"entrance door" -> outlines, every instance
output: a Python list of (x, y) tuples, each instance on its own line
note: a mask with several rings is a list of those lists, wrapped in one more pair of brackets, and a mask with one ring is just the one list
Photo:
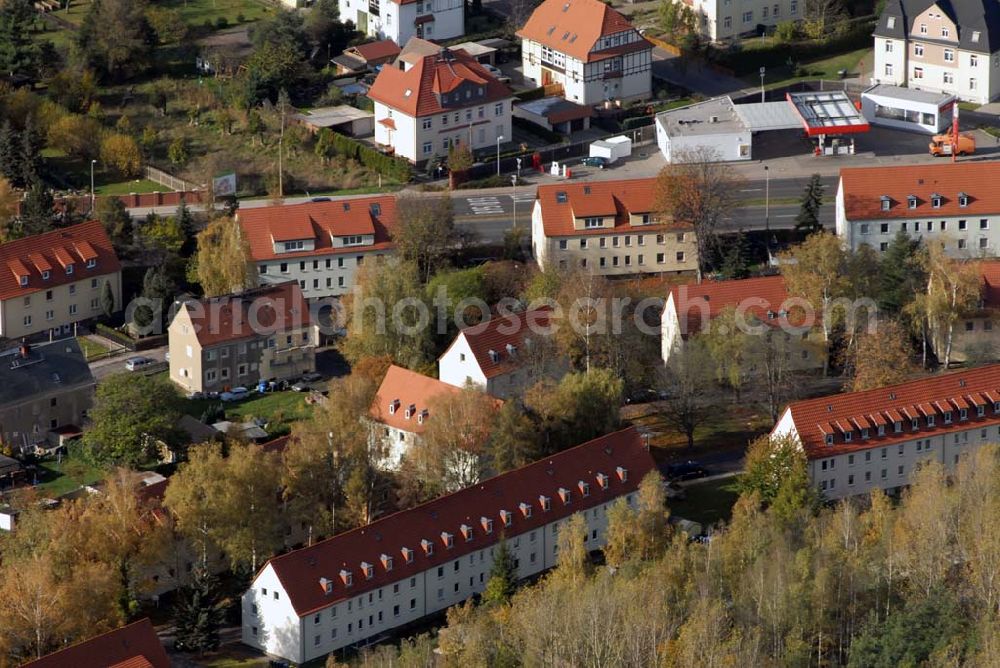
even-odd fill
[(553, 84), (553, 73), (549, 70), (543, 68), (541, 71), (542, 75), (542, 81), (541, 83), (543, 86)]

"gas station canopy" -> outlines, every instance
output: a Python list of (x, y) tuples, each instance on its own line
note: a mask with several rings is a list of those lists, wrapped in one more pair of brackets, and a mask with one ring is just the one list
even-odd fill
[(868, 132), (871, 126), (844, 91), (786, 93), (786, 99), (798, 115), (808, 136), (839, 135)]

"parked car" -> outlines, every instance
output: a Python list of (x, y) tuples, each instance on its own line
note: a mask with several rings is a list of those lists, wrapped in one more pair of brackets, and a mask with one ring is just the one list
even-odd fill
[(220, 394), (219, 398), (224, 402), (230, 402), (243, 400), (249, 396), (249, 390), (244, 387), (235, 387), (228, 391)]
[(501, 83), (511, 83), (511, 78), (503, 73), (500, 69), (493, 65), (487, 63), (481, 65)]
[(315, 372), (310, 372), (303, 374), (301, 380), (308, 382), (317, 382), (323, 380), (323, 375), (319, 373)]
[(647, 403), (658, 400), (659, 396), (658, 393), (654, 390), (650, 388), (634, 390), (626, 399), (626, 404), (632, 404)]
[(296, 392), (307, 392), (312, 390), (312, 385), (303, 378), (297, 381), (291, 385), (291, 389)]
[(128, 371), (135, 371), (153, 364), (156, 361), (148, 357), (140, 356), (137, 356), (126, 359), (125, 366)]
[(596, 167), (600, 169), (603, 169), (610, 164), (607, 158), (596, 156), (587, 156), (582, 159), (582, 164), (591, 167)]
[(198, 400), (206, 398), (205, 392), (197, 391), (192, 391), (185, 395), (187, 399), (192, 400)]
[(668, 465), (667, 470), (667, 478), (670, 480), (690, 480), (705, 477), (709, 475), (708, 471), (699, 462), (692, 460), (687, 460), (689, 461)]

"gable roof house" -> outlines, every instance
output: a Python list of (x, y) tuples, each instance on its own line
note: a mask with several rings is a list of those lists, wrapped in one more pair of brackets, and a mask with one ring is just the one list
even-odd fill
[(511, 128), (512, 91), (463, 50), (424, 44), (419, 40), (411, 40), (393, 67), (383, 67), (368, 94), (375, 104), (375, 141), (395, 154), (416, 163), (448, 154), (450, 146), (461, 143), (474, 149), (487, 148), (512, 139)]
[(588, 106), (650, 98), (651, 91), (652, 44), (644, 38), (620, 12), (598, 0), (544, 0), (517, 34), (522, 40), (522, 59), (524, 76), (535, 81), (539, 86), (562, 85), (564, 97), (569, 101)]
[(35, 346), (26, 344), (0, 353), (0, 443), (18, 448), (24, 452), (34, 451), (33, 445), (46, 442), (56, 446), (60, 443), (60, 431), (78, 432), (92, 406), (96, 382), (76, 340), (68, 338), (59, 341)]
[(955, 95), (962, 100), (984, 104), (1000, 97), (1000, 70), (997, 65), (1000, 54), (1000, 5), (990, 0), (888, 0), (874, 29), (875, 54), (873, 82), (905, 86), (909, 88)]
[(381, 39), (389, 39), (402, 46), (415, 37), (443, 41), (465, 35), (464, 18), (464, 3), (460, 0), (339, 0), (340, 17), (343, 21), (352, 20), (360, 33)]
[(101, 299), (105, 282), (110, 283), (114, 300), (114, 311), (121, 310), (121, 266), (110, 240), (101, 223), (95, 220), (0, 244), (0, 336), (15, 340), (36, 335), (54, 337), (72, 334), (74, 324), (103, 314)]
[[(683, 344), (687, 338), (707, 329), (711, 321), (728, 308), (732, 308), (746, 321), (747, 333), (759, 333), (762, 342), (772, 342), (781, 346), (790, 370), (822, 369), (825, 360), (821, 347), (809, 339), (812, 327), (805, 326), (801, 316), (796, 314), (797, 300), (791, 300), (782, 275), (735, 280), (713, 281), (672, 286), (667, 296), (661, 316), (661, 356), (665, 365), (676, 355), (683, 354)], [(817, 313), (814, 317), (813, 327), (822, 315)]]
[(901, 230), (914, 238), (941, 239), (949, 255), (960, 258), (996, 257), (1000, 249), (1000, 162), (991, 161), (848, 168), (841, 169), (835, 204), (836, 232), (853, 251), (866, 244), (879, 251), (885, 251), (894, 236)]
[(695, 271), (697, 267), (697, 245), (693, 226), (682, 221), (660, 221), (655, 198), (655, 178), (561, 184), (539, 186), (532, 213), (532, 246), (535, 257), (540, 266), (564, 269), (578, 267), (597, 274), (614, 275)]
[(96, 636), (24, 664), (21, 668), (65, 668), (69, 666), (76, 668), (170, 668), (171, 664), (151, 622), (147, 617), (138, 621), (109, 632)]
[(396, 199), (392, 196), (376, 196), (242, 209), (235, 216), (249, 244), (251, 258), (256, 266), (260, 283), (265, 284), (294, 280), (307, 298), (315, 299), (346, 294), (353, 287), (357, 270), (366, 260), (377, 259), (393, 253), (392, 232), (396, 223)]
[(487, 394), (503, 399), (523, 396), (526, 390), (542, 379), (559, 380), (568, 370), (564, 361), (555, 354), (549, 342), (551, 308), (541, 308), (498, 315), (482, 323), (461, 329), (448, 348), (438, 359), (438, 370), (440, 381), (456, 387), (464, 387), (470, 384), (482, 388)]
[(845, 393), (793, 402), (786, 408), (771, 433), (773, 437), (788, 436), (796, 440), (805, 452), (813, 485), (830, 500), (866, 493), (876, 488), (892, 492), (908, 485), (910, 476), (922, 462), (933, 459), (950, 469), (985, 443), (995, 443), (1000, 433), (1000, 365), (992, 365), (959, 372), (937, 375), (878, 389)]
[(311, 318), (310, 309), (297, 283), (289, 282), (266, 285), (238, 294), (182, 302), (168, 329), (170, 358), (170, 379), (189, 392), (221, 391), (236, 386), (252, 387), (262, 380), (278, 380), (294, 378), (315, 370), (315, 349), (318, 337), (317, 329)]
[(364, 72), (390, 62), (400, 54), (400, 48), (396, 42), (390, 39), (383, 39), (349, 47), (339, 56), (333, 58), (332, 62), (337, 65), (338, 74), (348, 74)]
[(496, 543), (502, 533), (515, 560), (519, 579), (536, 575), (556, 565), (556, 533), (570, 516), (581, 511), (587, 524), (586, 547), (590, 550), (599, 549), (605, 541), (607, 507), (623, 496), (634, 508), (639, 481), (656, 467), (638, 431), (632, 428), (604, 436), (467, 488), (303, 548), (272, 558), (256, 575), (243, 598), (243, 642), (270, 654), (301, 664), (349, 645), (359, 644), (461, 602), (484, 590)]

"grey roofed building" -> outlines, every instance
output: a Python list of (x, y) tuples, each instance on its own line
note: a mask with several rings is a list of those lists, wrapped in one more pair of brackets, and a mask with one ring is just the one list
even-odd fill
[(21, 448), (47, 440), (51, 431), (70, 424), (79, 425), (92, 405), (95, 380), (76, 340), (70, 338), (34, 347), (25, 345), (0, 352), (0, 441)]
[[(874, 36), (897, 39), (907, 39), (913, 29), (912, 22), (924, 11), (935, 4), (958, 26), (959, 48), (964, 50), (983, 53), (992, 53), (1000, 49), (1000, 4), (995, 0), (931, 0), (888, 0), (874, 31)], [(949, 44), (954, 43), (937, 40), (927, 35), (922, 35), (919, 39), (924, 42), (939, 42)], [(896, 18), (891, 27), (886, 19), (891, 16)], [(979, 33), (978, 41), (973, 41), (973, 33)]]

